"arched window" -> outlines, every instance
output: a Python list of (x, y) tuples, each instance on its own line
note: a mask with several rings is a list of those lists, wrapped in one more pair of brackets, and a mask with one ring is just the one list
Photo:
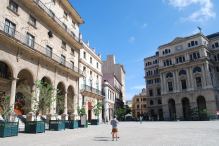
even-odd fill
[(172, 78), (173, 76), (174, 75), (170, 72), (166, 74), (166, 78)]
[(193, 69), (193, 73), (200, 72), (201, 72), (201, 68), (200, 67), (196, 67)]
[(180, 70), (179, 75), (179, 76), (184, 75), (186, 75), (186, 71), (184, 70)]

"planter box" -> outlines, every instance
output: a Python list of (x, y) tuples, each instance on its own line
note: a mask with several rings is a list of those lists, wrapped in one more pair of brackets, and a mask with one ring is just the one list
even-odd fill
[(86, 119), (86, 124), (85, 125), (81, 125), (81, 120), (79, 120), (78, 123), (80, 128), (87, 128), (88, 126), (88, 121)]
[(25, 132), (28, 133), (44, 133), (45, 131), (45, 122), (41, 121), (27, 121), (25, 124)]
[(99, 125), (99, 119), (92, 119), (91, 121), (91, 125)]
[(65, 130), (65, 121), (63, 120), (50, 120), (49, 123), (49, 130), (58, 131)]
[(18, 134), (18, 124), (19, 126), (18, 122), (0, 122), (0, 137), (6, 137), (17, 136)]
[(69, 121), (65, 121), (65, 128), (72, 129), (78, 128), (79, 127), (78, 124), (78, 120), (67, 120)]

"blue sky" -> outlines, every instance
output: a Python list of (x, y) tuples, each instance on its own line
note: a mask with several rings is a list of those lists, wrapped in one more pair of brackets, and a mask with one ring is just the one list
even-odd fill
[(143, 59), (154, 54), (158, 47), (158, 46), (168, 42), (179, 36), (187, 36), (198, 32), (197, 26), (201, 27), (204, 34), (210, 34), (219, 31), (219, 0), (70, 0), (73, 5), (85, 21), (85, 24), (81, 25), (80, 29), (83, 35), (84, 41), (89, 41), (91, 47), (96, 49), (96, 51), (101, 53), (104, 60), (105, 60), (107, 54), (115, 54), (117, 63), (124, 64), (126, 72), (126, 91), (127, 99), (131, 99), (133, 95), (138, 94), (145, 85), (144, 74), (144, 66)]

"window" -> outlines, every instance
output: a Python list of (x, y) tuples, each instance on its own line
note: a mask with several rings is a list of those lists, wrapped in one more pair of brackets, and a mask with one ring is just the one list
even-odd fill
[(92, 65), (92, 57), (90, 57), (90, 62)]
[(146, 104), (143, 104), (143, 108), (146, 108)]
[(160, 83), (160, 78), (156, 78), (155, 81), (155, 83)]
[(66, 59), (64, 55), (61, 55), (61, 64), (65, 65), (65, 61)]
[(27, 33), (27, 45), (32, 48), (34, 48), (35, 37), (29, 33)]
[(92, 76), (92, 71), (90, 71), (90, 76)]
[(66, 42), (62, 40), (62, 45), (60, 46), (64, 49), (66, 49)]
[(172, 78), (173, 76), (174, 75), (170, 72), (166, 74), (166, 78)]
[(141, 106), (137, 105), (137, 109), (139, 109), (139, 107)]
[(170, 59), (165, 60), (163, 61), (164, 65), (164, 66), (168, 66), (172, 65), (172, 60)]
[(16, 35), (15, 34), (16, 25), (7, 19), (5, 21), (4, 31), (8, 34), (12, 36)]
[(176, 58), (176, 63), (179, 64), (177, 63), (181, 63), (185, 62), (185, 57), (184, 56), (180, 56)]
[(216, 70), (218, 73), (219, 71), (219, 67), (217, 65)]
[(98, 69), (99, 67), (99, 63), (97, 61), (96, 66)]
[(33, 26), (36, 27), (36, 19), (31, 15), (30, 14), (28, 23)]
[(64, 18), (68, 19), (67, 18), (68, 14), (65, 10), (64, 12)]
[(67, 31), (67, 25), (63, 23), (63, 26), (66, 31)]
[(183, 90), (185, 90), (187, 88), (186, 84), (186, 80), (181, 80), (181, 85)]
[(193, 73), (200, 72), (201, 72), (201, 68), (200, 67), (196, 67), (193, 69)]
[(199, 52), (193, 52), (193, 53), (188, 56), (190, 56), (190, 60), (195, 60), (199, 58), (200, 58), (200, 56)]
[(86, 59), (86, 52), (83, 52), (83, 58)]
[(12, 0), (10, 0), (9, 3), (9, 7), (8, 8), (14, 12), (17, 13), (18, 11), (18, 4), (16, 3)]
[(150, 105), (153, 105), (154, 104), (153, 100), (150, 100)]
[(162, 104), (162, 103), (161, 99), (158, 99), (158, 104)]
[(190, 41), (192, 42), (188, 43), (188, 47), (198, 46), (196, 45), (198, 45), (198, 41)]
[(71, 48), (71, 55), (75, 56), (75, 52), (73, 48)]
[(139, 98), (137, 98), (136, 101), (139, 102)]
[(74, 62), (73, 61), (69, 61), (71, 62), (72, 69), (74, 69)]
[(184, 70), (180, 70), (179, 75), (179, 76), (184, 75), (186, 75), (186, 71)]
[(173, 86), (172, 82), (168, 82), (168, 88), (170, 92), (173, 91)]
[(52, 57), (52, 51), (53, 49), (49, 46), (47, 44), (46, 49), (46, 54), (48, 57)]
[(143, 101), (146, 101), (146, 98), (143, 98)]
[(201, 88), (202, 86), (202, 84), (201, 77), (196, 77), (196, 84), (197, 88)]
[(159, 88), (157, 88), (157, 95), (160, 96), (161, 94), (161, 89)]
[(153, 96), (153, 90), (149, 90), (149, 95), (152, 96)]

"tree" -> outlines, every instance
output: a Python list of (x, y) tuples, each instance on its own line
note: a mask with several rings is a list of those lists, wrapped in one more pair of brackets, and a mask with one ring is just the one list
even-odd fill
[(117, 115), (118, 120), (124, 120), (126, 112), (125, 108), (118, 108), (115, 112), (116, 117)]
[(97, 103), (93, 108), (94, 113), (97, 118), (98, 118), (102, 109), (102, 103), (98, 102)]
[(78, 112), (78, 114), (81, 118), (81, 116), (86, 115), (86, 112), (84, 107), (80, 108), (79, 106), (77, 110)]
[(10, 106), (10, 96), (2, 96), (4, 97), (0, 97), (0, 113), (4, 119), (4, 120), (8, 120), (8, 117), (11, 112), (12, 112), (13, 106)]

